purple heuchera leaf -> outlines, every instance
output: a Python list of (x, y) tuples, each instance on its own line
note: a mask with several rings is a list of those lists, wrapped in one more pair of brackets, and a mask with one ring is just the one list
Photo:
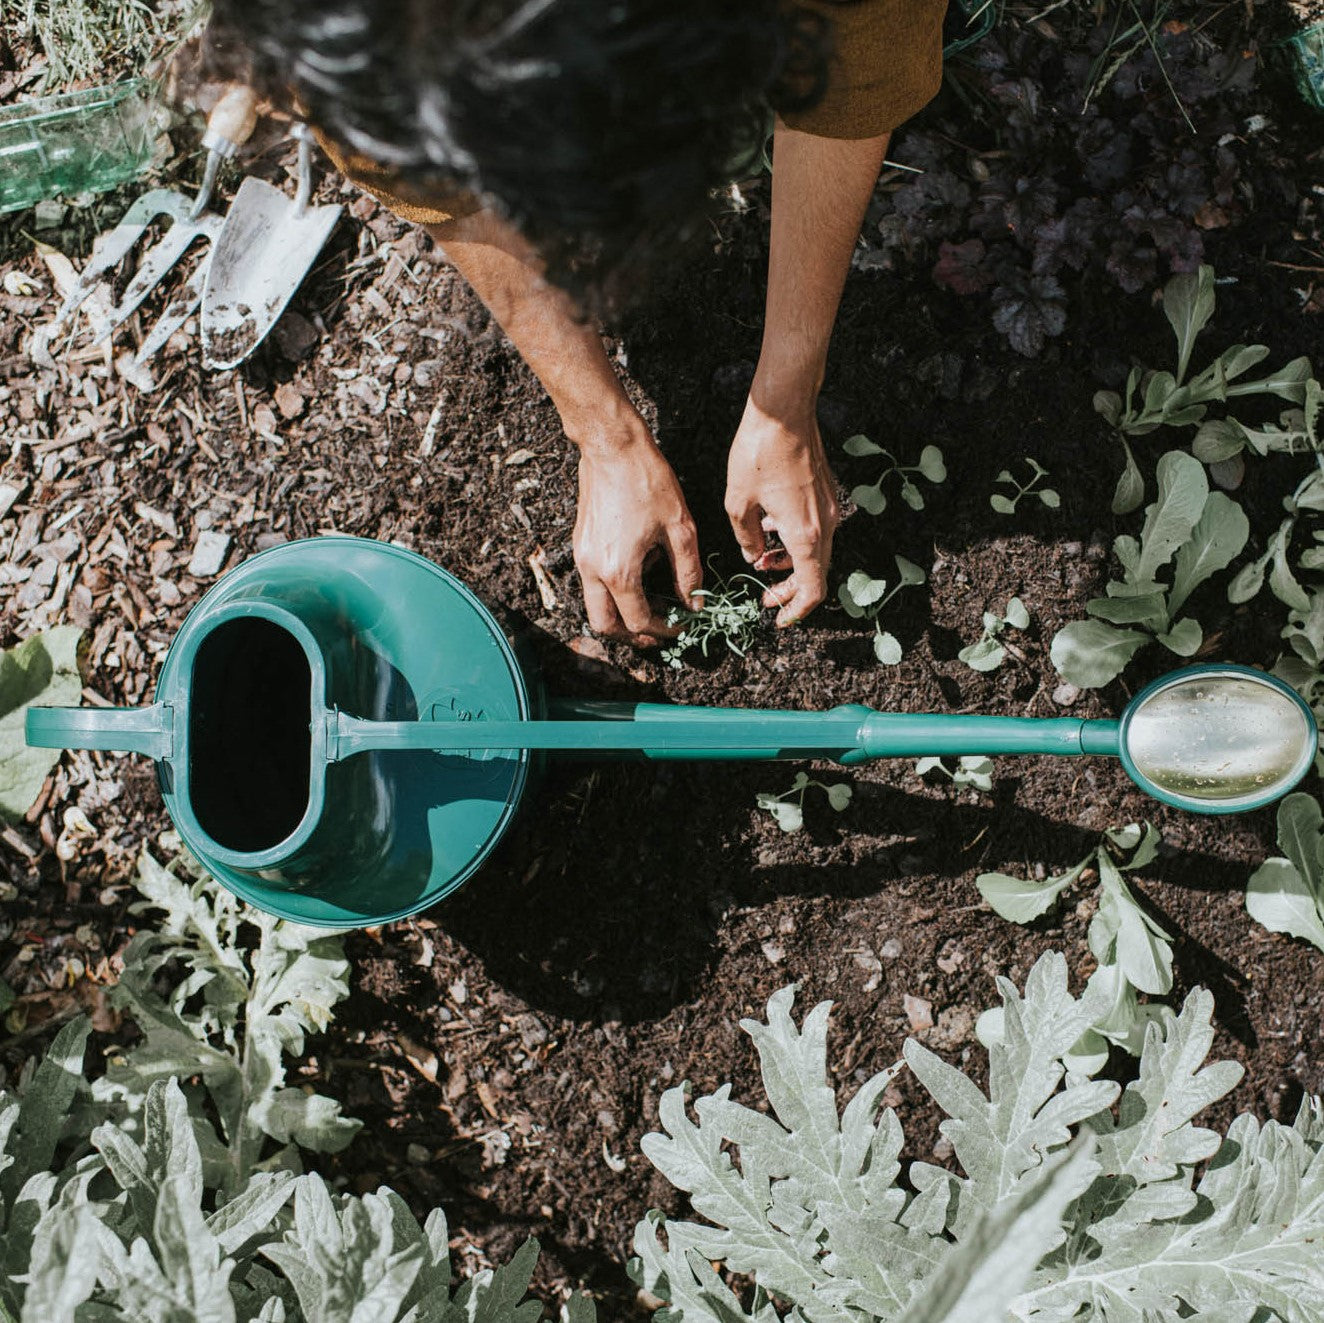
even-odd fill
[(1027, 357), (1037, 356), (1042, 350), (1046, 338), (1060, 335), (1066, 324), (1065, 296), (1060, 284), (1050, 276), (1029, 277), (1009, 272), (1013, 282), (998, 286), (993, 295), (994, 307), (993, 319), (995, 327), (1007, 338), (1013, 349)]
[(1154, 284), (1157, 278), (1157, 254), (1153, 248), (1137, 247), (1132, 239), (1123, 238), (1113, 241), (1105, 267), (1126, 293), (1135, 293)]
[(938, 259), (932, 270), (932, 276), (935, 282), (961, 295), (969, 295), (981, 292), (990, 286), (992, 278), (984, 263), (986, 251), (984, 243), (979, 238), (973, 238), (959, 244), (944, 241), (940, 244)]

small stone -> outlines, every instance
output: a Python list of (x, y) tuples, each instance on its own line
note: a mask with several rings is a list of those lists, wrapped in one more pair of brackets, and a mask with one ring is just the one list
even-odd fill
[(946, 1135), (940, 1136), (933, 1146), (932, 1153), (933, 1157), (940, 1162), (944, 1162), (950, 1159), (954, 1154), (954, 1147), (951, 1140)]
[(272, 335), (282, 355), (288, 360), (295, 362), (302, 360), (311, 352), (318, 339), (318, 330), (304, 317), (294, 310), (287, 310), (273, 328)]
[(423, 1145), (416, 1143), (407, 1144), (406, 1154), (408, 1162), (412, 1165), (419, 1166), (426, 1164), (431, 1156), (430, 1151)]
[(905, 994), (903, 998), (903, 1007), (911, 1028), (912, 1032), (918, 1033), (933, 1026), (932, 1003), (926, 999)]
[(305, 406), (305, 397), (292, 383), (286, 382), (278, 385), (274, 393), (274, 399), (277, 407), (284, 418), (292, 420), (301, 414)]
[(878, 954), (882, 959), (893, 960), (900, 957), (903, 949), (900, 941), (894, 938), (889, 938), (878, 948)]
[(787, 935), (795, 933), (796, 929), (796, 922), (792, 915), (787, 914), (780, 917), (777, 926), (777, 930), (780, 934)]
[(781, 963), (785, 958), (785, 950), (779, 943), (772, 941), (766, 941), (761, 944), (761, 950), (769, 963), (775, 965)]
[(219, 573), (223, 566), (232, 540), (228, 534), (205, 529), (198, 534), (187, 569), (188, 575), (199, 579), (212, 577)]
[(462, 978), (458, 978), (449, 985), (448, 991), (451, 998), (457, 1005), (463, 1005), (466, 1001), (468, 997), (468, 992), (466, 983)]
[(1055, 688), (1052, 695), (1053, 702), (1059, 706), (1068, 707), (1072, 705), (1079, 699), (1081, 691), (1078, 687), (1068, 682), (1064, 682)]

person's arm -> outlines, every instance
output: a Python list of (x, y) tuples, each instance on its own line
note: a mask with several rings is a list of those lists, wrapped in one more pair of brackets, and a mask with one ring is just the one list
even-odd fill
[[(759, 362), (729, 457), (726, 508), (746, 560), (760, 570), (791, 569), (791, 575), (765, 592), (763, 605), (779, 607), (778, 626), (796, 623), (824, 599), (832, 542), (839, 517), (835, 488), (816, 421), (816, 402), (823, 378), (828, 346), (853, 250), (891, 135), (860, 139), (825, 138), (791, 129), (778, 121), (774, 138), (770, 256), (765, 324)], [(766, 533), (775, 529), (784, 549), (767, 550)]]
[(642, 568), (647, 554), (660, 545), (671, 559), (678, 597), (687, 604), (703, 580), (695, 529), (677, 479), (611, 367), (596, 329), (579, 317), (569, 296), (545, 280), (533, 248), (509, 225), (487, 211), (427, 228), (482, 300), (548, 392), (559, 413), (565, 433), (580, 451), (579, 500), (573, 546), (590, 624), (598, 633), (644, 645), (676, 633), (651, 607), (642, 587)]

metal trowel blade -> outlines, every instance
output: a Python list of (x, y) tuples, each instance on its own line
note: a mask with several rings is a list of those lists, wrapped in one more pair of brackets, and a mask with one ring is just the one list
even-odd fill
[(249, 355), (273, 327), (322, 249), (342, 211), (338, 204), (306, 208), (300, 216), (290, 196), (259, 178), (245, 177), (238, 188), (214, 248), (202, 295), (201, 330), (204, 365), (212, 369), (231, 369)]

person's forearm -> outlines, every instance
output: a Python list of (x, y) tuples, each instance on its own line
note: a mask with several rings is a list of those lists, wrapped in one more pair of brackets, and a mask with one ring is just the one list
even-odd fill
[(547, 391), (559, 413), (566, 435), (583, 451), (651, 443), (651, 438), (610, 364), (595, 326), (580, 317), (569, 295), (546, 280), (535, 251), (514, 228), (488, 211), (427, 228), (447, 257), (476, 292)]
[(823, 377), (829, 341), (860, 227), (887, 150), (889, 135), (859, 140), (830, 139), (793, 130), (778, 122), (774, 140), (770, 257), (765, 326), (758, 368), (751, 390), (751, 403), (773, 417), (790, 422), (789, 415), (813, 409)]

